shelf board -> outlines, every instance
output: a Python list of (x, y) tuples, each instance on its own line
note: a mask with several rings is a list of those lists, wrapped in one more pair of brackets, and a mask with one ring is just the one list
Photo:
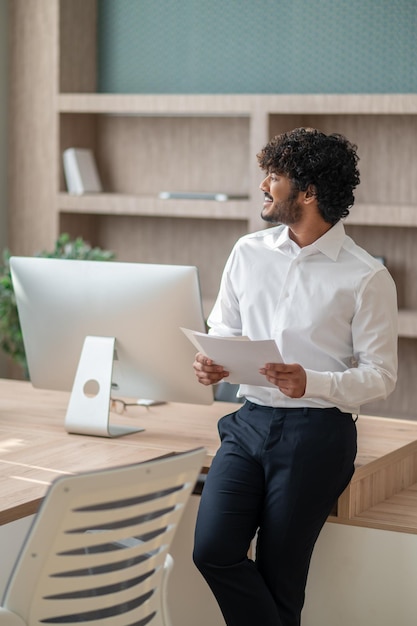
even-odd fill
[(216, 95), (163, 94), (75, 94), (59, 94), (58, 99), (58, 110), (62, 113), (91, 113), (154, 116), (220, 116), (224, 117), (231, 116), (249, 116), (254, 106), (253, 101), (256, 96), (244, 96), (232, 94)]
[(58, 194), (58, 205), (60, 212), (83, 213), (105, 215), (120, 215), (166, 217), (212, 219), (241, 220), (245, 221), (249, 219), (249, 202), (245, 200), (218, 201), (196, 200), (162, 200), (155, 196), (145, 196), (110, 193), (86, 194), (78, 196), (62, 192)]
[(58, 96), (58, 110), (63, 113), (113, 113), (143, 115), (219, 115), (247, 116), (260, 111), (272, 114), (319, 114), (417, 114), (417, 94), (411, 94), (204, 94), (108, 94), (86, 93), (63, 93)]
[[(200, 200), (162, 200), (155, 196), (144, 196), (128, 194), (108, 193), (76, 195), (60, 192), (58, 196), (58, 205), (60, 210), (72, 212), (105, 214), (146, 215), (182, 217), (193, 217), (223, 219), (239, 219), (246, 220), (250, 218), (250, 201), (244, 200), (233, 200), (224, 202)], [(417, 227), (417, 206), (411, 205), (393, 205), (359, 204), (354, 207), (352, 214), (347, 217), (345, 223), (349, 225), (389, 226), (400, 227)]]
[(387, 204), (377, 204), (359, 203), (354, 205), (349, 216), (345, 219), (345, 224), (350, 225), (388, 226), (399, 227), (417, 227), (417, 205)]

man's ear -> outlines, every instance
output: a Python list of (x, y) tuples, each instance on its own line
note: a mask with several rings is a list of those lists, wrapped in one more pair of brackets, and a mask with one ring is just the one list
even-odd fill
[(305, 192), (304, 193), (304, 200), (306, 203), (310, 203), (316, 199), (317, 194), (315, 186), (311, 184), (309, 184)]

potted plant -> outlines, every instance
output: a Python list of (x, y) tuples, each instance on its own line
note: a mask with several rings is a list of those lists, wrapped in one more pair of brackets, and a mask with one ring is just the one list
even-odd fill
[[(3, 253), (3, 261), (0, 267), (0, 347), (23, 371), (27, 378), (27, 366), (22, 334), (18, 314), (9, 263), (11, 254), (7, 248)], [(115, 254), (111, 251), (92, 246), (79, 237), (71, 241), (69, 234), (61, 234), (57, 240), (53, 251), (43, 251), (37, 254), (38, 257), (53, 258), (105, 261), (114, 259)]]

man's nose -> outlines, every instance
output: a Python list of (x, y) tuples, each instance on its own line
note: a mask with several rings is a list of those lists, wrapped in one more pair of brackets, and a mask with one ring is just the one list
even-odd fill
[(268, 191), (269, 187), (268, 182), (268, 178), (270, 177), (266, 177), (266, 178), (262, 180), (259, 186), (260, 190), (265, 191), (263, 192)]

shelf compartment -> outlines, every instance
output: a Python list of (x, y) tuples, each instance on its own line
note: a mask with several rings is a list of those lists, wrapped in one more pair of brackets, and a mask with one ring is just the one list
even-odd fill
[(249, 220), (249, 202), (240, 200), (222, 202), (202, 200), (163, 200), (153, 196), (143, 196), (111, 193), (87, 194), (78, 196), (65, 193), (59, 193), (57, 203), (61, 212), (97, 214), (102, 215), (120, 215), (170, 217), (185, 218), (199, 218), (241, 220)]
[[(188, 191), (216, 192), (249, 195), (250, 163), (248, 158), (250, 134), (249, 119), (240, 117), (233, 118), (208, 116), (204, 117), (136, 116), (88, 114), (60, 114), (60, 154), (69, 147), (90, 148), (94, 154), (103, 187), (107, 192), (131, 196), (157, 196), (161, 190)], [(66, 190), (61, 166), (60, 191)]]

